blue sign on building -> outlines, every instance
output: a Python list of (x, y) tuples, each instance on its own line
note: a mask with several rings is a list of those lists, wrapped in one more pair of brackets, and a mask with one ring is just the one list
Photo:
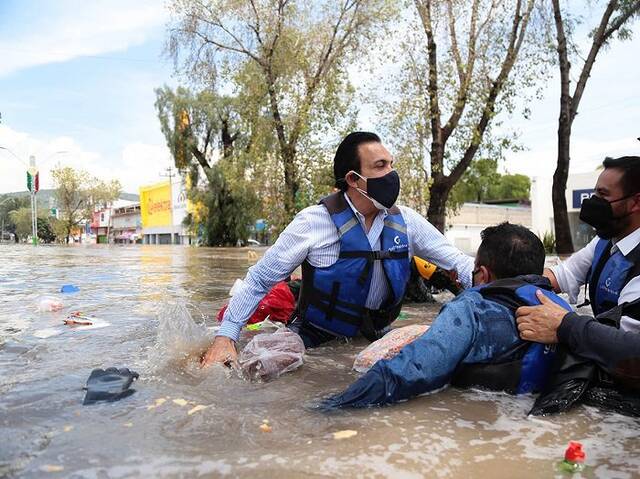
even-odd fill
[(575, 209), (580, 209), (583, 201), (588, 198), (592, 196), (594, 192), (593, 188), (589, 189), (585, 189), (573, 190), (572, 199), (572, 207)]

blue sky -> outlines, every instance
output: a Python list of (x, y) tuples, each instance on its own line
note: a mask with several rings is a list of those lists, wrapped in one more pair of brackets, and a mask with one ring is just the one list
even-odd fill
[[(57, 163), (85, 168), (96, 176), (120, 179), (126, 191), (137, 192), (138, 186), (159, 180), (159, 172), (171, 163), (154, 110), (154, 89), (164, 84), (176, 85), (171, 63), (162, 56), (168, 14), (161, 0), (94, 0), (90, 1), (52, 0), (0, 0), (0, 111), (3, 117), (0, 127), (0, 146), (8, 147), (24, 160), (34, 153), (41, 167), (43, 188), (51, 185), (49, 169)], [(631, 42), (615, 43), (599, 56), (575, 122), (572, 146), (572, 171), (580, 172), (594, 169), (605, 155), (640, 154), (638, 113), (640, 109), (640, 28), (634, 23), (635, 36)], [(544, 99), (532, 105), (533, 115), (529, 122), (517, 117), (505, 119), (505, 123), (519, 130), (526, 151), (509, 156), (502, 169), (531, 175), (551, 175), (554, 170), (559, 87), (557, 76), (549, 81)], [(24, 167), (10, 155), (0, 151), (0, 192), (24, 190)], [(360, 127), (376, 129), (375, 121), (364, 108)], [(366, 89), (367, 82), (360, 77), (353, 80)], [(68, 153), (55, 155), (61, 149)]]
[[(98, 176), (120, 178), (126, 190), (136, 192), (139, 185), (159, 180), (159, 171), (170, 163), (154, 109), (154, 88), (166, 83), (174, 84), (171, 64), (162, 55), (167, 17), (162, 1), (130, 1), (13, 1), (1, 0), (0, 5), (0, 104), (3, 120), (0, 130), (0, 145), (8, 147), (23, 160), (35, 153), (41, 168), (44, 187), (49, 186), (48, 169), (59, 162), (85, 168)], [(11, 155), (1, 154), (0, 192), (24, 189), (22, 167)], [(54, 155), (63, 150), (69, 153)]]

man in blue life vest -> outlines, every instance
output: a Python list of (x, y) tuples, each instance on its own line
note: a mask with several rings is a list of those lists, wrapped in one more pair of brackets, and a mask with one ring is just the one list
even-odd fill
[(560, 264), (544, 272), (557, 292), (569, 293), (570, 302), (575, 302), (581, 285), (588, 285), (588, 296), (594, 317), (568, 313), (542, 299), (542, 305), (520, 308), (517, 312), (518, 328), (523, 339), (548, 344), (560, 344), (579, 357), (591, 361), (613, 378), (616, 389), (632, 388), (637, 396), (640, 389), (640, 156), (628, 156), (615, 159), (608, 158), (603, 161), (604, 168), (597, 181), (594, 195), (583, 202), (579, 219), (595, 228), (597, 236), (585, 247)]
[(548, 299), (568, 311), (571, 307), (552, 292), (550, 282), (542, 276), (545, 259), (545, 251), (540, 239), (525, 227), (506, 223), (484, 229), (481, 234), (482, 242), (477, 253), (473, 275), (474, 287), (463, 292), (450, 302), (444, 305), (428, 330), (416, 340), (405, 346), (395, 358), (377, 361), (372, 368), (344, 391), (323, 401), (323, 407), (362, 407), (387, 404), (439, 389), (449, 383), (462, 387), (477, 387), (514, 393), (538, 392), (546, 383), (554, 353), (553, 349), (542, 345), (523, 341), (519, 338), (515, 320), (515, 311), (519, 306), (539, 303), (535, 296), (536, 290), (542, 290)]
[(237, 355), (235, 344), (242, 328), (261, 300), (273, 285), (287, 278), (298, 266), (302, 265), (302, 284), (296, 317), (289, 326), (299, 333), (307, 347), (313, 347), (338, 337), (351, 337), (361, 334), (373, 341), (380, 337), (399, 313), (410, 271), (410, 259), (415, 255), (427, 259), (446, 270), (455, 270), (463, 286), (470, 286), (474, 260), (453, 247), (438, 230), (419, 214), (410, 208), (395, 205), (400, 189), (400, 180), (393, 166), (393, 159), (376, 134), (365, 132), (355, 132), (346, 136), (337, 149), (333, 164), (335, 184), (339, 191), (323, 199), (319, 205), (311, 206), (299, 212), (260, 261), (249, 270), (243, 285), (231, 299), (216, 337), (203, 358), (203, 365), (233, 362)]

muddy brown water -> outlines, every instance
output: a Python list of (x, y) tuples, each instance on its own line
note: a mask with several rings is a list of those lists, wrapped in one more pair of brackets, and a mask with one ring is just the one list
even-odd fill
[[(193, 478), (206, 477), (490, 477), (494, 478), (563, 477), (554, 469), (569, 440), (582, 441), (587, 454), (585, 477), (640, 477), (640, 420), (581, 406), (561, 416), (539, 419), (525, 417), (534, 400), (531, 396), (513, 397), (503, 394), (449, 389), (390, 407), (325, 414), (310, 407), (320, 396), (341, 390), (358, 376), (350, 368), (365, 342), (335, 343), (307, 352), (303, 367), (269, 383), (248, 382), (219, 367), (201, 370), (191, 361), (172, 357), (174, 351), (158, 351), (159, 317), (170, 302), (185, 302), (195, 319), (213, 327), (216, 310), (227, 300), (230, 286), (256, 259), (247, 249), (217, 249), (158, 246), (117, 247), (113, 246), (37, 247), (0, 245), (0, 477), (132, 478), (137, 477)], [(117, 402), (82, 407), (83, 385), (93, 368), (123, 365), (141, 373), (132, 396)], [(107, 328), (68, 332), (42, 339), (33, 334), (59, 325), (70, 310), (78, 310), (111, 323)], [(397, 325), (431, 321), (439, 306), (407, 305), (408, 319)], [(37, 301), (44, 295), (58, 296), (66, 307), (59, 313), (37, 312)], [(56, 293), (63, 284), (79, 285), (80, 292), (64, 295)], [(337, 441), (335, 431), (354, 430), (358, 435)], [(272, 432), (259, 429), (267, 420)], [(191, 413), (196, 405), (207, 406)]]

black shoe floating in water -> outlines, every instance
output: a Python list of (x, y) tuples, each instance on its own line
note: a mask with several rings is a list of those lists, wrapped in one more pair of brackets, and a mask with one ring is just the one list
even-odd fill
[(94, 369), (89, 377), (85, 388), (87, 391), (82, 405), (92, 404), (96, 402), (103, 401), (113, 402), (133, 394), (135, 390), (129, 389), (133, 381), (139, 377), (138, 373), (131, 371), (127, 368), (117, 369), (119, 368), (112, 367), (105, 369)]

